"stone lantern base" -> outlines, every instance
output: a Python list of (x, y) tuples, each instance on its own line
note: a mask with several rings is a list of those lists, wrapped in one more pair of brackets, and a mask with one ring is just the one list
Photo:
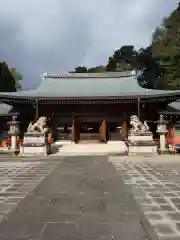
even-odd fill
[(158, 153), (163, 154), (170, 152), (168, 151), (170, 150), (166, 148), (166, 137), (167, 131), (162, 132), (158, 131), (156, 132), (159, 134), (160, 138), (160, 148), (158, 149)]

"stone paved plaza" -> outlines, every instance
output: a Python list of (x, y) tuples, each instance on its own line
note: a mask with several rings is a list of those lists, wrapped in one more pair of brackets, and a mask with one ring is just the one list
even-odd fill
[[(20, 240), (24, 239), (41, 240), (55, 240), (59, 239), (68, 240), (115, 240), (119, 239), (136, 240), (149, 240), (149, 235), (153, 237), (153, 232), (148, 223), (139, 210), (137, 203), (131, 195), (128, 189), (123, 183), (114, 167), (108, 160), (108, 156), (79, 156), (77, 157), (69, 157), (62, 159), (45, 159), (39, 162), (31, 161), (23, 163), (17, 162), (0, 163), (7, 170), (4, 170), (5, 176), (9, 170), (15, 172), (5, 179), (10, 185), (19, 183), (24, 184), (28, 178), (30, 193), (23, 199), (25, 192), (21, 193), (21, 201), (4, 217), (0, 224), (0, 240)], [(18, 195), (18, 190), (14, 188), (14, 192)], [(21, 181), (18, 177), (21, 171)], [(6, 195), (11, 196), (11, 192)], [(41, 181), (46, 175), (47, 177)]]
[[(141, 157), (105, 156), (76, 156), (66, 157), (28, 158), (23, 161), (17, 158), (6, 159), (0, 158), (0, 240), (15, 240), (30, 239), (34, 240), (61, 239), (83, 240), (87, 239), (104, 240), (130, 239), (137, 240), (176, 240), (180, 239), (180, 160), (179, 156)], [(138, 201), (136, 202), (132, 196)]]
[(159, 238), (163, 240), (180, 239), (180, 156), (160, 156), (162, 157), (149, 158), (141, 157), (137, 158), (111, 157), (108, 160), (112, 162), (119, 174), (123, 179), (126, 184), (132, 186), (132, 192), (141, 208), (159, 236)]
[(56, 167), (58, 163), (56, 162), (50, 162), (28, 161), (24, 162), (20, 161), (6, 161), (6, 159), (4, 159), (4, 163), (2, 160), (0, 163), (0, 221), (2, 220), (4, 216), (14, 208), (20, 200), (21, 200), (29, 193), (34, 190), (34, 189), (44, 178), (45, 177)]

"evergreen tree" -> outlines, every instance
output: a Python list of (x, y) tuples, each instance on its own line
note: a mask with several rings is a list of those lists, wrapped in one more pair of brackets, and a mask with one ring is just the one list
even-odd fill
[(161, 26), (161, 37), (157, 37), (157, 29), (152, 42), (152, 52), (154, 57), (159, 65), (161, 70), (157, 80), (157, 87), (159, 88), (172, 89), (179, 89), (180, 87), (180, 3), (179, 5), (170, 15), (163, 23)]
[(0, 91), (3, 92), (15, 92), (16, 90), (16, 83), (14, 78), (11, 72), (8, 67), (8, 66), (5, 62), (1, 62), (3, 63), (0, 63)]
[(109, 60), (107, 65), (106, 68), (107, 71), (127, 71), (131, 70), (136, 66), (136, 62), (137, 52), (134, 47), (133, 45), (123, 45), (121, 48), (114, 52), (113, 56), (109, 57)]
[(12, 68), (8, 69), (10, 70), (12, 74), (15, 81), (16, 90), (21, 90), (21, 85), (22, 75), (15, 69), (17, 68)]

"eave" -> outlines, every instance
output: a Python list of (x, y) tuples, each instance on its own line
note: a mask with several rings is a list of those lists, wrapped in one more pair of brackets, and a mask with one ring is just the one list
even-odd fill
[(91, 97), (58, 97), (60, 98), (54, 97), (30, 97), (10, 96), (0, 95), (0, 101), (4, 102), (5, 103), (13, 105), (16, 104), (36, 104), (34, 103), (43, 104), (102, 104), (123, 103), (131, 103), (139, 101), (143, 103), (148, 103), (155, 102), (164, 103), (168, 104), (175, 101), (180, 98), (180, 93), (176, 94), (174, 93), (171, 93), (167, 94), (150, 95), (132, 96), (122, 96), (110, 97), (112, 96), (104, 97), (95, 97), (97, 98)]

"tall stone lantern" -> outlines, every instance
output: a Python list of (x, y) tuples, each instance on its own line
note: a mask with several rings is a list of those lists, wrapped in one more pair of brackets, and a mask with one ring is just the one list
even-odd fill
[(159, 134), (160, 138), (160, 153), (167, 152), (166, 143), (166, 135), (168, 131), (167, 128), (167, 121), (165, 120), (163, 115), (160, 115), (160, 117), (158, 121), (157, 122), (158, 124), (156, 133), (157, 132)]
[(9, 129), (8, 134), (11, 138), (11, 143), (10, 148), (12, 151), (16, 151), (17, 149), (17, 140), (19, 136), (19, 121), (17, 121), (17, 116), (13, 116), (11, 122), (10, 120), (7, 124), (9, 125)]

